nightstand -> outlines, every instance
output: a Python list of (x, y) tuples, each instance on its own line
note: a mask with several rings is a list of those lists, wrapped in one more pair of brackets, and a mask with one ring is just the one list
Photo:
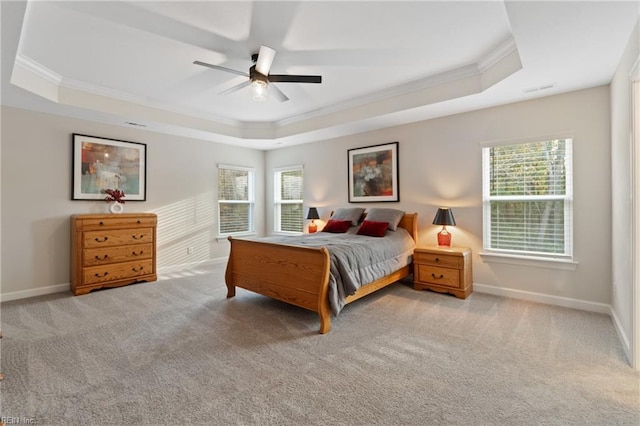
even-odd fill
[(472, 291), (472, 272), (471, 249), (463, 247), (446, 247), (435, 246), (415, 248), (413, 257), (414, 267), (414, 289), (419, 290), (427, 289), (442, 293), (450, 293), (459, 298), (465, 299)]

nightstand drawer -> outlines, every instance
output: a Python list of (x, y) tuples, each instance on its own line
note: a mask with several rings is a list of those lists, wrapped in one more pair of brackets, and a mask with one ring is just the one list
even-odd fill
[(419, 263), (427, 263), (433, 265), (456, 268), (464, 267), (464, 259), (460, 256), (455, 256), (439, 253), (416, 252), (414, 255), (414, 262)]
[(417, 281), (422, 282), (429, 283), (451, 287), (460, 288), (460, 271), (457, 269), (443, 268), (429, 265), (417, 264), (416, 273), (417, 271)]

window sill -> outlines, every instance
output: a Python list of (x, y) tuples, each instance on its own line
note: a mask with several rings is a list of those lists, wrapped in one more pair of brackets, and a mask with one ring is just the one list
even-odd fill
[(568, 259), (558, 259), (539, 257), (527, 256), (523, 256), (508, 254), (497, 253), (482, 251), (479, 254), (485, 262), (489, 262), (536, 267), (541, 268), (569, 270), (575, 270), (579, 264), (579, 262)]

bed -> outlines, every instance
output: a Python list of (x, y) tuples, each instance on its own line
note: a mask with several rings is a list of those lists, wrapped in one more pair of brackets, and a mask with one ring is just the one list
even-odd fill
[[(355, 226), (343, 235), (321, 232), (295, 237), (270, 237), (255, 239), (228, 238), (231, 244), (225, 277), (228, 298), (234, 297), (238, 287), (316, 312), (320, 320), (320, 333), (324, 334), (330, 331), (332, 314), (336, 316), (345, 305), (371, 293), (396, 282), (412, 273), (412, 251), (417, 242), (417, 213), (403, 213), (397, 224), (397, 231), (388, 230), (382, 238), (355, 235), (359, 227)], [(400, 253), (395, 254), (397, 267), (372, 280), (370, 274), (364, 274), (366, 281), (351, 285), (341, 293), (340, 287), (342, 280), (340, 268), (336, 266), (336, 253), (344, 250), (342, 239), (350, 238), (349, 235), (362, 239), (367, 246), (373, 246), (379, 242), (387, 247), (392, 245), (390, 237), (408, 240)], [(334, 282), (337, 288), (333, 288)]]

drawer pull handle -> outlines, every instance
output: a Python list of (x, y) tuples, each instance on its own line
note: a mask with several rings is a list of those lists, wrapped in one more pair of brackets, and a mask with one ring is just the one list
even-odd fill
[(100, 226), (103, 226), (104, 224), (101, 220), (99, 223)]
[(96, 260), (101, 260), (99, 261), (106, 260), (108, 257), (109, 256), (105, 254), (105, 255), (101, 257), (97, 255), (95, 257)]
[(134, 256), (139, 256), (143, 254), (145, 252), (142, 250), (138, 252), (133, 251), (132, 254)]
[(137, 224), (141, 224), (141, 221), (139, 220), (137, 220)]
[(144, 238), (144, 235), (142, 234), (138, 235), (140, 236), (134, 235), (132, 235), (132, 238), (136, 240), (140, 240)]
[(108, 272), (106, 272), (103, 274), (95, 273), (95, 277), (96, 277), (100, 278), (105, 277), (108, 275)]
[(142, 267), (136, 268), (137, 267), (132, 267), (132, 271), (137, 272), (139, 272), (143, 270), (145, 268), (141, 266)]
[(435, 262), (439, 262), (440, 260), (440, 259), (436, 257), (435, 260)]
[(105, 237), (102, 239), (96, 237), (94, 240), (97, 242), (106, 242), (108, 239), (108, 237)]
[(434, 274), (433, 273), (431, 274), (434, 279), (440, 279), (444, 278), (444, 277), (441, 273), (439, 277), (438, 277)]

